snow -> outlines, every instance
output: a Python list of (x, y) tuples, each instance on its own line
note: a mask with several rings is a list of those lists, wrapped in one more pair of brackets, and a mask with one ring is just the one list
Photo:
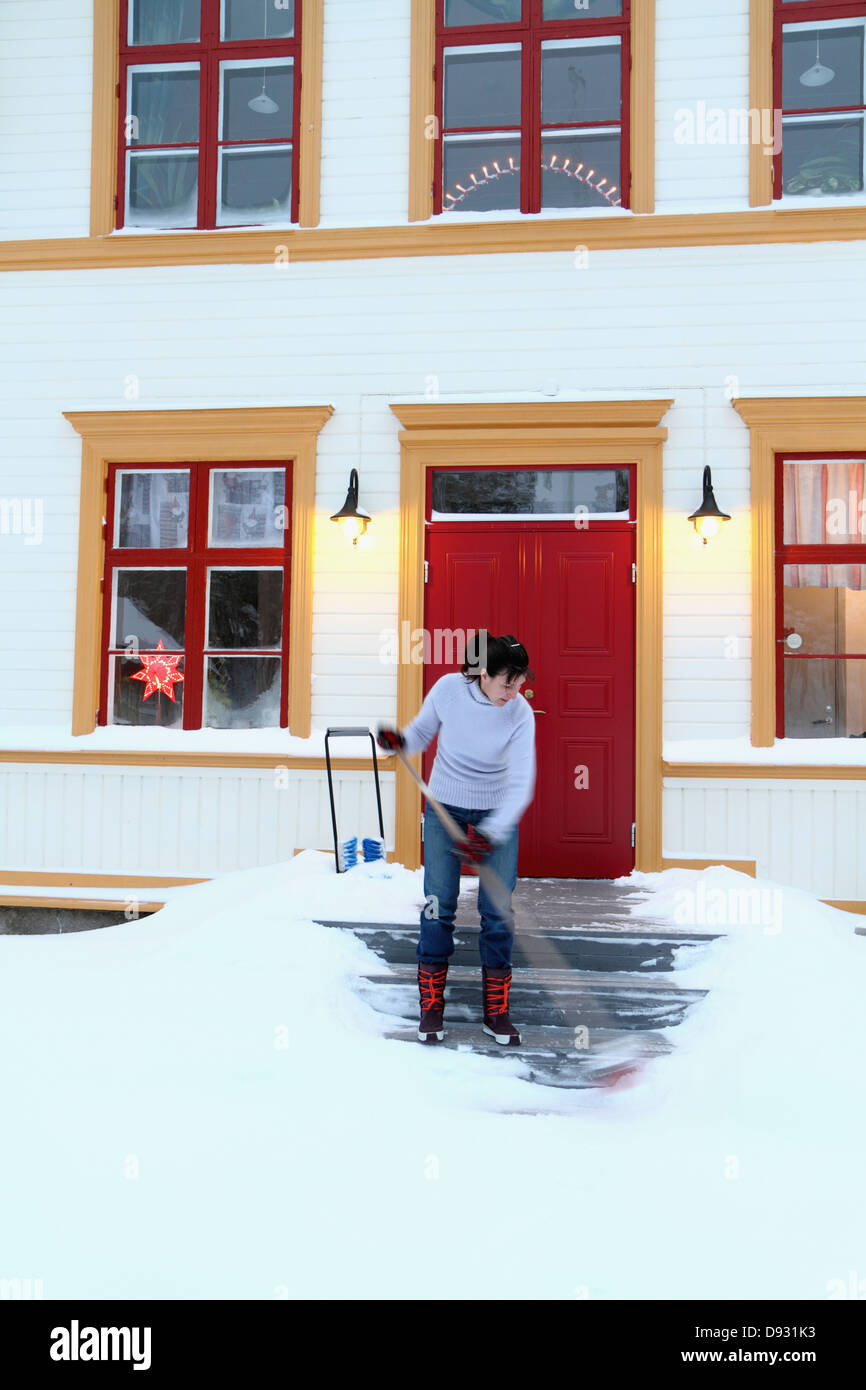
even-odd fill
[(748, 735), (728, 738), (689, 740), (665, 739), (663, 743), (663, 759), (672, 763), (715, 762), (769, 765), (862, 766), (866, 774), (866, 740), (858, 738), (775, 739), (772, 746), (754, 748)]
[(862, 1266), (866, 1220), (862, 1199), (866, 949), (855, 919), (797, 891), (720, 868), (631, 875), (617, 882), (642, 889), (634, 919), (667, 917), (674, 929), (725, 933), (675, 980), (711, 991), (680, 1026), (666, 1031), (676, 1051), (645, 1064), (629, 1089), (566, 1092), (521, 1081), (519, 1054), (491, 1058), (383, 1038), (390, 1021), (359, 999), (355, 976), (388, 968), (353, 935), (321, 926), (312, 917), (413, 921), (423, 901), (420, 873), (379, 862), (335, 876), (330, 857), (310, 850), (285, 864), (239, 871), (174, 891), (167, 907), (152, 917), (89, 933), (0, 938), (0, 1016), (5, 1057), (0, 1093), (4, 1126), (0, 1186), (16, 1198), (3, 1206), (4, 1276), (42, 1279), (44, 1298), (487, 1298), (501, 1269), (511, 1298), (826, 1298)]
[[(97, 753), (108, 752), (257, 754), (276, 758), (324, 757), (325, 729), (315, 729), (306, 740), (292, 735), (287, 730), (276, 727), (253, 729), (214, 729), (191, 730), (111, 725), (99, 727), (89, 734), (72, 736), (70, 723), (47, 725), (0, 725), (0, 748), (5, 751)], [(365, 738), (342, 738), (328, 742), (332, 760), (338, 767), (341, 760), (351, 757), (371, 757), (371, 739)], [(388, 756), (377, 748), (377, 757), (388, 771), (391, 765)]]

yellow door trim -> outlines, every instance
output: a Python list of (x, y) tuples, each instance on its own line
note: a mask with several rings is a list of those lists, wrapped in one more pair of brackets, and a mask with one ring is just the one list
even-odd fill
[[(668, 432), (658, 424), (673, 402), (669, 400), (644, 401), (468, 404), (390, 405), (401, 424), (401, 463), (399, 632), (415, 632), (424, 626), (423, 576), (426, 469), (439, 465), (467, 463), (505, 468), (536, 467), (557, 463), (635, 464), (637, 481), (636, 708), (636, 867), (649, 873), (661, 867), (662, 783), (662, 447)], [(413, 869), (420, 864), (420, 793), (405, 775), (397, 773), (395, 859)], [(404, 727), (417, 713), (424, 697), (422, 664), (402, 659), (398, 663), (397, 726)]]

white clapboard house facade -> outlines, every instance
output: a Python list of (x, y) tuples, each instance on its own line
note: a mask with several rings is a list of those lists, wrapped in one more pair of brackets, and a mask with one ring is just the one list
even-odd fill
[[(459, 663), (461, 636), (480, 626), (519, 635), (531, 653), (539, 767), (537, 796), (521, 827), (521, 874), (600, 879), (677, 864), (725, 863), (862, 911), (866, 902), (866, 232), (864, 0), (172, 0), (2, 0), (0, 7), (0, 669), (0, 895), (4, 902), (160, 901), (161, 888), (332, 846), (324, 731), (410, 721), (432, 680)], [(369, 739), (331, 741), (340, 835), (377, 831)], [(380, 769), (388, 849), (405, 866), (421, 863), (420, 796), (386, 757)], [(370, 522), (334, 523), (350, 494)]]

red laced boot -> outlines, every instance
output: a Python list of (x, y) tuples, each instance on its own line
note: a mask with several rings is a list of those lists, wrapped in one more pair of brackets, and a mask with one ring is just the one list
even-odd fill
[(443, 1018), (444, 1012), (444, 991), (448, 967), (447, 964), (431, 967), (418, 964), (418, 980), (420, 1000), (420, 1018), (418, 1030), (418, 1037), (421, 1042), (434, 1043), (442, 1040), (444, 1036)]
[(482, 965), (483, 1003), (483, 1029), (499, 1043), (505, 1045), (518, 1045), (521, 1041), (520, 1033), (511, 1021), (508, 1013), (509, 995), (512, 973), (511, 967), (493, 968)]

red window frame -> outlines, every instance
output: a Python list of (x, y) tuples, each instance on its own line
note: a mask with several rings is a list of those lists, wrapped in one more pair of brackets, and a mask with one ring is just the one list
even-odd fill
[[(217, 170), (220, 150), (224, 147), (249, 145), (250, 141), (221, 141), (218, 127), (220, 66), (221, 60), (293, 57), (293, 118), (291, 136), (268, 141), (256, 139), (255, 144), (292, 148), (292, 178), (290, 222), (299, 221), (299, 181), (298, 164), (300, 124), (301, 52), (303, 0), (295, 0), (294, 36), (286, 39), (226, 40), (220, 39), (221, 0), (201, 0), (200, 40), (176, 44), (133, 45), (128, 42), (130, 0), (120, 0), (118, 108), (118, 161), (115, 203), (117, 229), (124, 226), (126, 186), (126, 154), (130, 148), (137, 151), (167, 146), (128, 145), (126, 127), (128, 68), (144, 64), (199, 63), (199, 139), (196, 145), (177, 145), (177, 150), (198, 150), (198, 212), (196, 228), (183, 228), (178, 230), (215, 229), (221, 230), (261, 224), (216, 224)], [(135, 228), (146, 235), (148, 227)]]
[(858, 451), (847, 450), (839, 452), (815, 452), (777, 453), (775, 457), (775, 544), (774, 551), (776, 603), (775, 639), (777, 656), (776, 667), (776, 737), (785, 738), (784, 675), (784, 662), (791, 660), (816, 659), (832, 661), (845, 660), (866, 660), (863, 656), (847, 653), (789, 653), (785, 651), (784, 606), (784, 565), (822, 564), (827, 565), (866, 564), (866, 543), (793, 544), (784, 542), (784, 494), (783, 465), (787, 462), (857, 459)]
[[(782, 57), (783, 29), (785, 25), (806, 23), (839, 18), (866, 18), (866, 3), (861, 0), (804, 0), (793, 3), (789, 0), (774, 0), (773, 71), (773, 110), (782, 113), (780, 120), (787, 114), (806, 115), (810, 114), (825, 115), (850, 113), (865, 109), (852, 107), (828, 108), (797, 108), (785, 113), (782, 106)], [(783, 196), (782, 173), (783, 148), (773, 155), (773, 197), (776, 201)]]
[[(111, 609), (114, 570), (122, 569), (185, 569), (187, 573), (185, 640), (179, 671), (184, 677), (183, 729), (203, 729), (202, 716), (206, 652), (205, 627), (207, 569), (212, 568), (281, 568), (283, 572), (283, 607), (280, 650), (270, 654), (281, 658), (280, 728), (288, 728), (289, 642), (291, 566), (292, 460), (272, 460), (112, 463), (108, 467), (101, 651), (100, 699), (97, 724), (108, 724), (110, 657), (126, 651), (112, 642)], [(284, 537), (282, 546), (258, 547), (208, 546), (210, 475), (212, 471), (285, 468)], [(120, 548), (115, 545), (116, 483), (118, 472), (137, 470), (145, 472), (165, 471), (190, 473), (190, 494), (187, 548)], [(224, 649), (224, 654), (242, 656), (248, 654), (242, 649), (231, 653)], [(148, 655), (153, 650), (141, 646), (140, 651)]]
[[(631, 0), (622, 0), (622, 16), (597, 19), (552, 20), (543, 18), (543, 0), (523, 0), (522, 20), (512, 22), (470, 26), (445, 26), (445, 0), (436, 0), (435, 98), (436, 138), (434, 155), (433, 214), (445, 212), (443, 181), (444, 159), (444, 48), (501, 43), (521, 43), (521, 213), (542, 213), (541, 43), (545, 40), (602, 36), (621, 37), (621, 84), (619, 202), (624, 209), (629, 207), (631, 177), (629, 152), (630, 138), (630, 83), (631, 59), (630, 34)], [(608, 126), (612, 122), (580, 123), (589, 129), (594, 125)]]

